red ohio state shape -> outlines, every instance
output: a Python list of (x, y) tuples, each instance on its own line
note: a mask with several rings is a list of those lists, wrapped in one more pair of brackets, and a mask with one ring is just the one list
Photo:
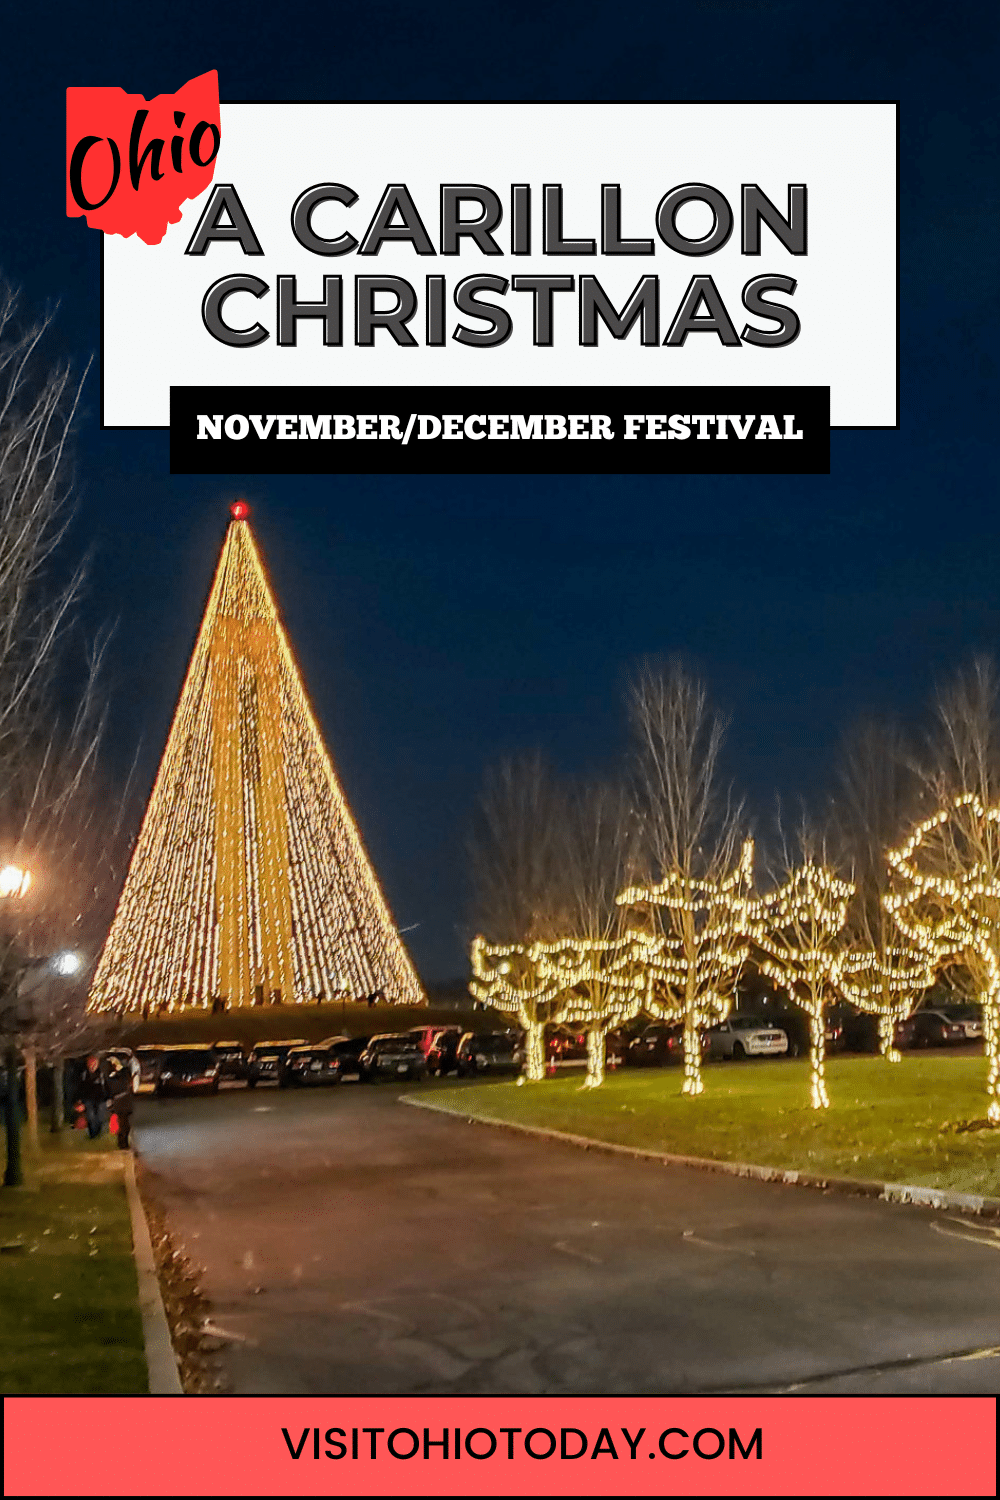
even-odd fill
[(84, 216), (91, 227), (128, 237), (135, 234), (149, 245), (160, 243), (169, 225), (181, 221), (181, 204), (201, 194), (212, 183), (221, 137), (221, 127), (217, 70), (195, 77), (175, 93), (158, 95), (151, 100), (115, 87), (67, 88), (66, 214), (71, 217)]

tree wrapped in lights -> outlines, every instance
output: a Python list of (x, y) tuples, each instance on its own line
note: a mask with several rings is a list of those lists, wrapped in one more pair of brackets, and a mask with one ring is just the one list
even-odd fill
[(618, 898), (623, 905), (643, 903), (648, 909), (647, 955), (649, 978), (646, 1007), (652, 1015), (684, 1020), (684, 1093), (694, 1097), (703, 1091), (701, 1072), (702, 1027), (727, 1016), (738, 975), (748, 954), (747, 899), (752, 869), (752, 845), (743, 838), (743, 813), (721, 782), (720, 760), (725, 724), (711, 708), (704, 686), (675, 661), (662, 671), (647, 664), (631, 687), (629, 705), (635, 740), (635, 788), (639, 822), (638, 837), (646, 879), (631, 882)]
[(567, 797), (563, 825), (563, 900), (568, 933), (547, 957), (549, 965), (565, 976), (565, 1018), (583, 1025), (587, 1033), (588, 1061), (584, 1087), (598, 1087), (604, 1082), (607, 1030), (636, 1017), (642, 1006), (647, 984), (639, 939), (628, 929), (626, 914), (616, 898), (630, 872), (634, 840), (633, 814), (621, 788), (605, 783), (575, 786)]
[(468, 987), (478, 1002), (516, 1017), (526, 1036), (525, 1078), (533, 1083), (545, 1079), (545, 1028), (560, 1021), (561, 984), (547, 971), (543, 973), (546, 943), (566, 929), (564, 839), (567, 809), (565, 795), (539, 754), (507, 759), (487, 772), (469, 842), (474, 912), (479, 931), (471, 946), (472, 981)]
[(236, 504), (211, 593), (120, 901), (91, 987), (91, 1008), (130, 1011), (326, 1000), (345, 989), (358, 996), (380, 991), (398, 1003), (423, 1004), (426, 999), (362, 843), (305, 693), (242, 503)]
[(897, 883), (885, 903), (903, 932), (919, 948), (931, 968), (948, 960), (964, 962), (972, 975), (981, 1004), (988, 1071), (988, 1121), (1000, 1126), (1000, 802), (987, 807), (976, 792), (965, 792), (916, 827), (907, 841), (888, 855)]
[(909, 837), (888, 855), (894, 881), (885, 903), (903, 932), (920, 947), (930, 964), (966, 964), (981, 1003), (988, 1070), (988, 1121), (1000, 1125), (1000, 828), (1000, 682), (993, 660), (981, 655), (945, 685), (936, 698), (936, 726), (930, 737), (923, 773), (925, 798), (934, 812), (916, 825)]
[(476, 845), (481, 858), (504, 835), (510, 842), (493, 873), (495, 921), (548, 927), (552, 936), (514, 944), (494, 944), (479, 935), (472, 944), (473, 994), (480, 1001), (516, 1015), (527, 1036), (526, 1078), (533, 1081), (544, 1076), (544, 1030), (547, 1025), (571, 1020), (587, 1030), (588, 1064), (584, 1087), (598, 1087), (604, 1080), (607, 1030), (637, 1016), (642, 1007), (647, 983), (641, 941), (628, 930), (616, 896), (627, 874), (632, 827), (628, 808), (620, 790), (606, 785), (556, 788), (536, 760), (508, 766), (490, 781), (486, 807), (495, 826), (496, 836)]
[(515, 1017), (525, 1034), (524, 1078), (534, 1083), (545, 1078), (545, 1028), (563, 1019), (562, 1005), (566, 998), (561, 975), (553, 972), (547, 962), (546, 945), (538, 943), (526, 944), (491, 944), (481, 935), (472, 941), (470, 955), (473, 978), (468, 988), (478, 1002)]
[(643, 1009), (656, 1018), (684, 1022), (684, 1076), (682, 1092), (694, 1096), (704, 1091), (701, 1069), (702, 1029), (727, 1018), (739, 975), (750, 953), (748, 907), (753, 871), (753, 843), (746, 840), (736, 868), (722, 880), (694, 879), (675, 871), (657, 885), (628, 887), (617, 899), (625, 906), (647, 904), (658, 911), (657, 930), (643, 935), (642, 944), (647, 976), (647, 992)]
[[(919, 1000), (933, 982), (935, 965), (916, 943), (907, 943), (905, 936), (900, 932), (894, 945), (885, 934), (877, 948), (852, 948), (843, 955), (840, 971), (840, 988), (843, 998), (859, 1009), (877, 1017), (880, 1055), (888, 1062), (901, 1062), (901, 1054), (894, 1044), (896, 1026), (911, 1015)], [(892, 916), (886, 910), (887, 923)]]
[(845, 861), (849, 860), (856, 889), (848, 909), (845, 939), (847, 945), (841, 969), (841, 994), (851, 1005), (877, 1018), (880, 1054), (890, 1063), (902, 1060), (894, 1042), (896, 1025), (909, 1016), (934, 978), (923, 951), (905, 936), (885, 904), (891, 873), (885, 851), (898, 840), (909, 821), (907, 814), (915, 795), (912, 762), (894, 725), (871, 720), (859, 726), (845, 742), (840, 767), (840, 789), (835, 808), (838, 835), (843, 846)]
[(648, 983), (645, 946), (639, 934), (625, 934), (620, 937), (590, 941), (571, 938), (527, 945), (490, 945), (477, 936), (470, 950), (474, 978), (469, 989), (480, 1002), (516, 1016), (526, 1036), (525, 1078), (537, 1082), (545, 1077), (545, 1027), (566, 1022), (582, 1026), (587, 1033), (588, 1057), (584, 1087), (597, 1087), (604, 1081), (607, 1031), (636, 1017), (643, 1008)]
[(562, 1020), (584, 1026), (587, 1038), (587, 1071), (582, 1087), (599, 1087), (605, 1080), (608, 1031), (635, 1018), (644, 1007), (648, 981), (643, 941), (639, 935), (629, 933), (619, 937), (589, 942), (570, 941), (559, 953), (552, 955), (565, 983)]
[(752, 903), (755, 939), (760, 951), (759, 967), (791, 1001), (807, 1013), (810, 1028), (811, 1100), (812, 1108), (827, 1108), (829, 1103), (825, 1077), (825, 1010), (839, 996), (848, 904), (855, 890), (853, 883), (840, 879), (828, 866), (807, 855), (801, 865), (791, 870), (784, 884)]

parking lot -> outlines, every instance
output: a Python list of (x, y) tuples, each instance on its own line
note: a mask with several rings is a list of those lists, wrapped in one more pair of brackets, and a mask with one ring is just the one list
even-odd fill
[(334, 1089), (225, 1091), (212, 1098), (139, 1100), (136, 1132), (146, 1188), (166, 1214), (178, 1247), (199, 1269), (226, 1389), (243, 1393), (686, 1393), (716, 1391), (995, 1392), (1000, 1371), (994, 1230), (953, 1215), (658, 1165), (531, 1139), (405, 1106), (406, 1083), (363, 1088), (349, 1082)]

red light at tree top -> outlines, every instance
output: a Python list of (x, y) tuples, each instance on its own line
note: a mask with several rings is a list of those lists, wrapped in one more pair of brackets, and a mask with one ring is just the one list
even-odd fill
[(250, 513), (250, 506), (244, 501), (236, 501), (230, 507), (231, 516), (235, 520), (242, 520), (247, 519)]

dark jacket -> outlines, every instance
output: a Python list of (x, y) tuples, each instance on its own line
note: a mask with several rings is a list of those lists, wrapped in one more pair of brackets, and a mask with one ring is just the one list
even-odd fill
[(85, 1065), (81, 1073), (77, 1091), (78, 1097), (82, 1102), (102, 1102), (108, 1099), (108, 1085), (104, 1068), (99, 1061), (96, 1067), (92, 1072)]
[(134, 1099), (132, 1074), (126, 1066), (115, 1071), (111, 1076), (108, 1088), (108, 1092), (114, 1108), (121, 1114), (131, 1114)]

